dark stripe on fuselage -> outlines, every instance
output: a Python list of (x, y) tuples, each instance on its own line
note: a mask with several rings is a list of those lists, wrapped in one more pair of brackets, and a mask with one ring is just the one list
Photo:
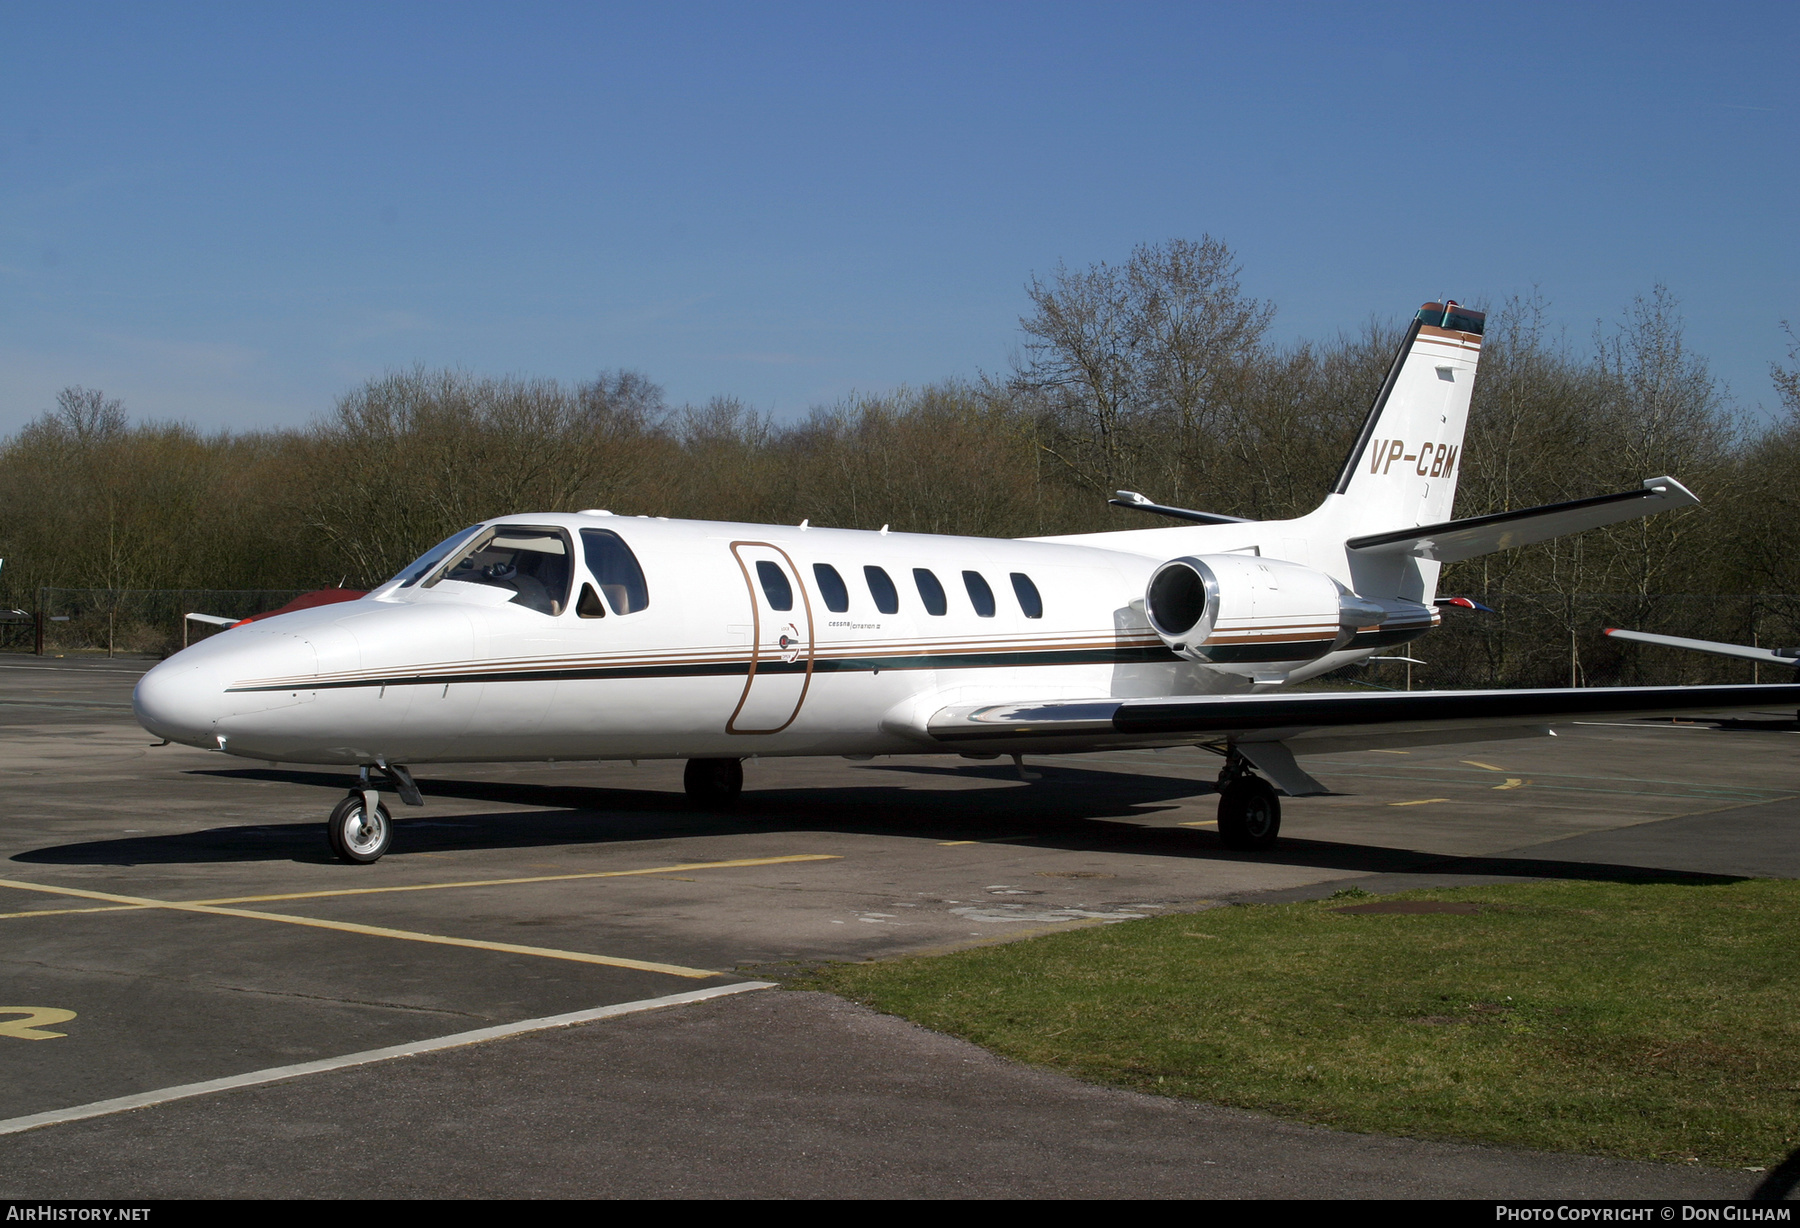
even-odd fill
[[(749, 659), (633, 666), (557, 667), (349, 679), (313, 682), (303, 681), (226, 688), (231, 693), (323, 690), (484, 682), (593, 680), (746, 676), (750, 669)], [(975, 653), (950, 653), (819, 659), (812, 661), (813, 674), (938, 669), (953, 669), (1104, 664), (1171, 663), (1181, 659), (1162, 645), (1152, 647)], [(804, 658), (789, 662), (765, 659), (756, 662), (757, 675), (804, 675), (809, 665)]]

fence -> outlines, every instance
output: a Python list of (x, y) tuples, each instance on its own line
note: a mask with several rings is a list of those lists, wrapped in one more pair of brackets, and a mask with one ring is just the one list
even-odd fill
[[(37, 593), (36, 627), (41, 627), (41, 647), (34, 643), (33, 648), (46, 653), (123, 653), (167, 656), (189, 642), (217, 632), (221, 627), (186, 620), (187, 613), (195, 612), (236, 619), (277, 609), (307, 590), (209, 590), (40, 588)], [(17, 648), (9, 639), (0, 646)]]

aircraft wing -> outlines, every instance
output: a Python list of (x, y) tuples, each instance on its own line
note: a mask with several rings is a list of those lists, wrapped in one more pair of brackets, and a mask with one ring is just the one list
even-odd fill
[(1775, 650), (1749, 646), (1640, 632), (1606, 627), (1603, 634), (1613, 638), (1743, 659), (1765, 664), (1773, 664), (1800, 669), (1800, 655), (1792, 649)]
[(1397, 553), (1447, 563), (1536, 543), (1557, 537), (1697, 504), (1699, 500), (1674, 478), (1666, 476), (1644, 480), (1643, 488), (1572, 501), (1353, 538), (1345, 544), (1350, 551), (1366, 554)]
[(1551, 725), (1586, 718), (1627, 719), (1765, 709), (1793, 709), (1800, 705), (1800, 684), (1739, 685), (1361, 693), (1305, 692), (1227, 696), (1068, 700), (947, 706), (937, 711), (924, 723), (927, 735), (946, 749), (1016, 753), (1069, 751), (1210, 742), (1231, 743), (1291, 795), (1325, 791), (1294, 764), (1291, 756), (1547, 735)]

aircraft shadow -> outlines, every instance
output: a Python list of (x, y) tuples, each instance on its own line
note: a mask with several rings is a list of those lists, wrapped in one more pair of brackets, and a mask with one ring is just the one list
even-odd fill
[[(833, 833), (1009, 843), (1069, 851), (1126, 853), (1201, 861), (1234, 861), (1369, 873), (1486, 876), (1699, 884), (1741, 881), (1739, 877), (1651, 866), (1512, 856), (1462, 857), (1368, 844), (1286, 838), (1272, 851), (1249, 853), (1225, 849), (1214, 831), (1185, 827), (1152, 827), (1112, 820), (1169, 808), (1176, 800), (1213, 793), (1210, 781), (1033, 764), (1054, 789), (903, 788), (890, 785), (749, 790), (731, 811), (701, 809), (672, 791), (442, 779), (419, 781), (426, 796), (543, 807), (533, 814), (513, 811), (445, 815), (393, 805), (397, 826), (390, 858), (434, 852), (601, 845), (738, 831)], [(244, 862), (332, 862), (322, 831), (323, 803), (316, 817), (297, 822), (225, 826), (200, 831), (66, 844), (14, 854), (14, 862), (63, 865), (164, 865)], [(202, 775), (346, 788), (356, 779), (345, 773), (275, 769), (209, 770)], [(900, 771), (1017, 781), (1012, 767), (967, 770), (909, 766)]]

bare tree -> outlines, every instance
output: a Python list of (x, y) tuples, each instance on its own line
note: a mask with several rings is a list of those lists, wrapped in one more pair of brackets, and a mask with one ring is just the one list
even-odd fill
[(1790, 342), (1787, 358), (1791, 365), (1786, 366), (1776, 363), (1770, 363), (1771, 377), (1779, 399), (1790, 414), (1800, 415), (1800, 336), (1796, 335), (1791, 323), (1785, 320), (1780, 323)]
[(1100, 263), (1075, 273), (1060, 265), (1049, 282), (1033, 277), (1027, 288), (1033, 311), (1019, 321), (1026, 338), (1023, 361), (1015, 364), (1012, 388), (1037, 399), (1052, 429), (1041, 444), (1089, 488), (1105, 493), (1134, 474), (1140, 453), (1156, 451), (1163, 480), (1179, 487), (1182, 472), (1204, 448), (1222, 398), (1255, 356), (1274, 309), (1242, 293), (1233, 254), (1222, 242), (1205, 235), (1199, 241), (1179, 240), (1137, 247), (1122, 268)]
[(45, 416), (64, 430), (78, 444), (96, 443), (120, 435), (127, 427), (127, 416), (119, 399), (108, 400), (101, 390), (72, 386), (62, 390), (57, 396), (57, 409)]

